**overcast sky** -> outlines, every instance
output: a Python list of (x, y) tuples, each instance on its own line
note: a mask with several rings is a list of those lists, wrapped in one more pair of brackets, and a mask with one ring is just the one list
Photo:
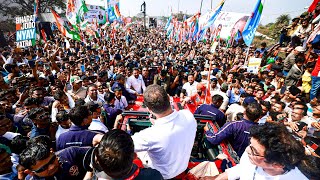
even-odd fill
[[(264, 5), (264, 9), (262, 15), (261, 23), (266, 24), (272, 22), (274, 22), (277, 17), (282, 14), (289, 14), (291, 18), (298, 16), (303, 12), (306, 11), (305, 7), (309, 6), (313, 0), (265, 0)], [(171, 7), (173, 12), (178, 12), (178, 3), (179, 5), (179, 10), (187, 13), (188, 14), (194, 14), (199, 11), (201, 2), (201, 0), (145, 0), (147, 7), (147, 14), (151, 16), (169, 16)], [(257, 0), (226, 0), (225, 4), (222, 10), (225, 11), (244, 13), (251, 13), (254, 7)], [(140, 7), (144, 0), (120, 0), (120, 10), (123, 15), (128, 16), (133, 16), (140, 12)], [(210, 9), (211, 5), (211, 0), (203, 0), (202, 13), (206, 12)], [(212, 0), (213, 9), (218, 5), (221, 0)]]

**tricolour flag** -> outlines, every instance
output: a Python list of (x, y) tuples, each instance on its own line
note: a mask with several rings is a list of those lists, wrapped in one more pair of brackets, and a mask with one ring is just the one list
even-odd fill
[(258, 0), (258, 1), (254, 10), (254, 11), (251, 16), (248, 20), (244, 29), (242, 33), (243, 39), (246, 45), (249, 46), (250, 46), (254, 38), (256, 30), (259, 24), (263, 8), (263, 5), (261, 1), (262, 0)]
[(81, 41), (80, 35), (76, 32), (68, 30), (65, 26), (65, 23), (63, 19), (52, 9), (51, 10), (51, 11), (55, 19), (56, 23), (57, 26), (60, 32), (66, 37), (70, 38), (74, 40)]
[(38, 17), (39, 5), (39, 0), (35, 0), (34, 3), (34, 9), (35, 21), (38, 21)]

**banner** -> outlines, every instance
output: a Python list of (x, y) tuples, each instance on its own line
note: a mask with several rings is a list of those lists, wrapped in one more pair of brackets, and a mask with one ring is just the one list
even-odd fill
[(260, 20), (263, 8), (263, 4), (262, 4), (261, 0), (258, 0), (258, 1), (255, 8), (253, 13), (252, 14), (252, 15), (248, 21), (245, 28), (244, 29), (242, 33), (243, 39), (246, 45), (249, 46), (250, 46), (255, 36), (255, 33), (257, 29), (260, 22)]
[(36, 28), (35, 24), (36, 16), (34, 15), (28, 15), (30, 16), (16, 17), (16, 44), (17, 48), (21, 48), (35, 45), (36, 37)]
[[(215, 34), (219, 34), (221, 39), (227, 39), (230, 35), (230, 37), (234, 37), (238, 31), (242, 32), (246, 24), (247, 20), (249, 17), (249, 15), (247, 14), (241, 13), (229, 12), (221, 11), (211, 27), (211, 32), (215, 32)], [(203, 25), (204, 20), (202, 18), (200, 25)], [(219, 33), (216, 32), (219, 31)]]
[(119, 4), (119, 0), (108, 0), (107, 6), (108, 18), (109, 22), (111, 23), (116, 20), (119, 20), (121, 16), (120, 11)]
[(93, 24), (97, 19), (98, 24), (105, 24), (107, 20), (105, 8), (103, 6), (87, 5), (87, 7), (88, 11), (84, 14), (84, 21), (81, 22), (83, 22), (87, 21), (88, 23)]
[(208, 15), (206, 15), (206, 18), (209, 18), (203, 22), (205, 23), (201, 26), (200, 36), (199, 39), (203, 39), (207, 29), (210, 28), (217, 18), (219, 14), (220, 13), (225, 1), (226, 0), (222, 0), (216, 9), (213, 11)]

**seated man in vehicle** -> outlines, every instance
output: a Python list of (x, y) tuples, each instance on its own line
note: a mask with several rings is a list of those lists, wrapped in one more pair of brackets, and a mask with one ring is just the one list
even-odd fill
[(215, 133), (209, 130), (208, 125), (204, 126), (205, 134), (207, 139), (211, 144), (216, 145), (220, 144), (223, 140), (227, 140), (229, 141), (239, 157), (242, 155), (246, 148), (249, 144), (249, 129), (258, 122), (262, 113), (262, 109), (260, 104), (254, 103), (247, 105), (243, 117), (240, 121), (227, 122), (224, 126), (223, 125), (217, 133)]

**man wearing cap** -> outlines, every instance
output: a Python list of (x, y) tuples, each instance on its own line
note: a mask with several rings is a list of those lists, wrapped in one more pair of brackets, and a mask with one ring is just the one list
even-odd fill
[(154, 79), (154, 83), (152, 84), (157, 84), (161, 86), (168, 92), (168, 89), (170, 85), (170, 78), (167, 74), (167, 71), (165, 70), (161, 70), (160, 74), (155, 75)]
[(284, 76), (288, 76), (287, 75), (291, 68), (295, 63), (295, 59), (299, 56), (303, 56), (303, 54), (305, 51), (305, 49), (301, 46), (297, 46), (286, 58), (284, 61), (283, 74)]
[(145, 92), (146, 87), (144, 82), (143, 79), (142, 75), (141, 75), (139, 70), (138, 68), (134, 68), (132, 75), (128, 78), (126, 83), (127, 87), (136, 92), (136, 94), (142, 94), (144, 90)]
[(285, 42), (289, 42), (290, 40), (290, 38), (297, 29), (299, 27), (298, 25), (300, 18), (298, 17), (296, 17), (292, 19), (292, 23), (287, 27), (281, 31), (280, 40), (280, 45), (281, 45)]
[(239, 157), (242, 155), (246, 148), (249, 144), (249, 129), (258, 122), (261, 116), (262, 110), (260, 105), (256, 103), (252, 103), (247, 106), (243, 115), (243, 118), (239, 121), (228, 122), (223, 126), (220, 129), (217, 133), (214, 133), (209, 130), (208, 125), (204, 126), (205, 134), (206, 138), (211, 144), (216, 145), (220, 144), (223, 140), (227, 140), (229, 141)]
[(86, 88), (82, 86), (82, 81), (79, 76), (73, 76), (70, 78), (70, 82), (72, 86), (72, 89), (67, 92), (72, 96), (72, 97), (74, 100), (81, 99), (85, 99), (86, 95), (87, 88), (86, 90)]

